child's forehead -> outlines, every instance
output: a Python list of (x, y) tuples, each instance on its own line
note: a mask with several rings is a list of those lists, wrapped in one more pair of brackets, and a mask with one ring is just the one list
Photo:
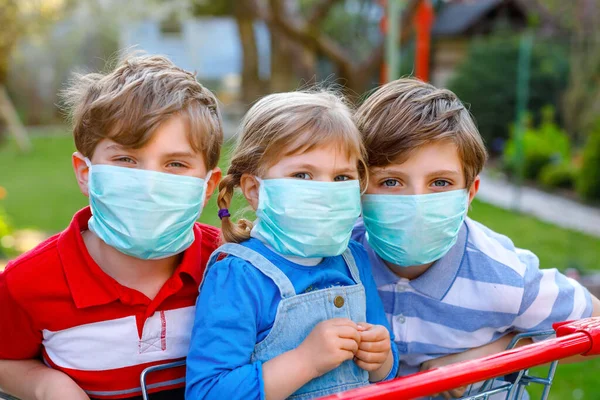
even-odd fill
[(293, 167), (302, 165), (329, 166), (340, 168), (347, 167), (357, 168), (358, 156), (344, 149), (333, 146), (316, 146), (308, 149), (302, 149), (287, 153), (283, 152), (274, 160), (270, 164), (270, 166), (276, 165)]
[(418, 173), (424, 173), (430, 171), (456, 171), (461, 172), (463, 169), (463, 164), (456, 144), (450, 141), (440, 141), (427, 144), (398, 155), (392, 159), (388, 164), (379, 166), (371, 166), (370, 171), (372, 175), (376, 175), (385, 174), (389, 172)]

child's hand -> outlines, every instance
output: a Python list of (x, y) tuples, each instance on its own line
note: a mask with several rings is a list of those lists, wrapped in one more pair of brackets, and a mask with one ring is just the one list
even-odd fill
[(358, 330), (358, 325), (349, 319), (339, 318), (319, 322), (303, 342), (296, 349), (302, 356), (308, 365), (312, 365), (315, 377), (321, 376), (340, 365), (343, 361), (351, 360), (358, 351), (359, 345), (361, 339)]
[(374, 325), (366, 323), (359, 323), (358, 327), (360, 334), (360, 341), (358, 350), (355, 356), (355, 361), (358, 366), (363, 369), (370, 372), (376, 371), (381, 368), (391, 354), (391, 345), (389, 332), (383, 325)]
[[(463, 361), (467, 359), (462, 353), (456, 353), (434, 359), (429, 360), (421, 364), (420, 371), (424, 371), (437, 368), (448, 365)], [(436, 394), (430, 397), (436, 397), (442, 395), (446, 399), (458, 398), (463, 397), (468, 387), (469, 386), (460, 386), (462, 387), (455, 388), (440, 394)]]

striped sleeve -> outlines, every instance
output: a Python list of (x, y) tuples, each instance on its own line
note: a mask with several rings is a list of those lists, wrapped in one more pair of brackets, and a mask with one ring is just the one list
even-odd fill
[(540, 269), (537, 257), (528, 252), (525, 257), (521, 256), (527, 266), (524, 277), (524, 288), (521, 306), (513, 326), (520, 331), (537, 331), (552, 330), (552, 323), (590, 317), (593, 309), (590, 293), (583, 286), (574, 280), (566, 277), (556, 269)]

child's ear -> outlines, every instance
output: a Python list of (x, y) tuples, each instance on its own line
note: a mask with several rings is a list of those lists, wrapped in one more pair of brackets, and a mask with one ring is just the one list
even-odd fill
[(260, 184), (255, 176), (248, 174), (243, 174), (240, 180), (240, 187), (243, 194), (246, 199), (252, 208), (256, 211), (258, 204), (259, 190)]
[(478, 175), (475, 179), (469, 190), (469, 206), (478, 192), (480, 185), (480, 176)]
[(78, 152), (74, 152), (72, 156), (72, 163), (76, 177), (77, 182), (79, 186), (81, 192), (87, 197), (89, 197), (88, 185), (89, 173), (89, 168), (85, 161), (85, 156)]
[(203, 207), (205, 207), (215, 190), (218, 186), (220, 182), (222, 177), (222, 173), (221, 169), (217, 167), (212, 170), (211, 178), (207, 181), (207, 185), (205, 198), (204, 202)]

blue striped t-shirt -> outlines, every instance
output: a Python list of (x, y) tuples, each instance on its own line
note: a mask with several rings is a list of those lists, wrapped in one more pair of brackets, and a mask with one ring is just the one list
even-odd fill
[(532, 252), (516, 248), (509, 238), (494, 232), (481, 224), (467, 218), (461, 228), (457, 242), (446, 255), (432, 265), (424, 274), (410, 281), (394, 274), (368, 244), (362, 219), (354, 228), (353, 239), (364, 245), (368, 252), (372, 267), (372, 272), (398, 347), (401, 362), (399, 376), (417, 372), (421, 363), (433, 358), (460, 352), (489, 343), (512, 331), (531, 331), (550, 330), (553, 322), (591, 317), (592, 305), (589, 292), (577, 282), (566, 277), (555, 269), (540, 269), (539, 260)]

